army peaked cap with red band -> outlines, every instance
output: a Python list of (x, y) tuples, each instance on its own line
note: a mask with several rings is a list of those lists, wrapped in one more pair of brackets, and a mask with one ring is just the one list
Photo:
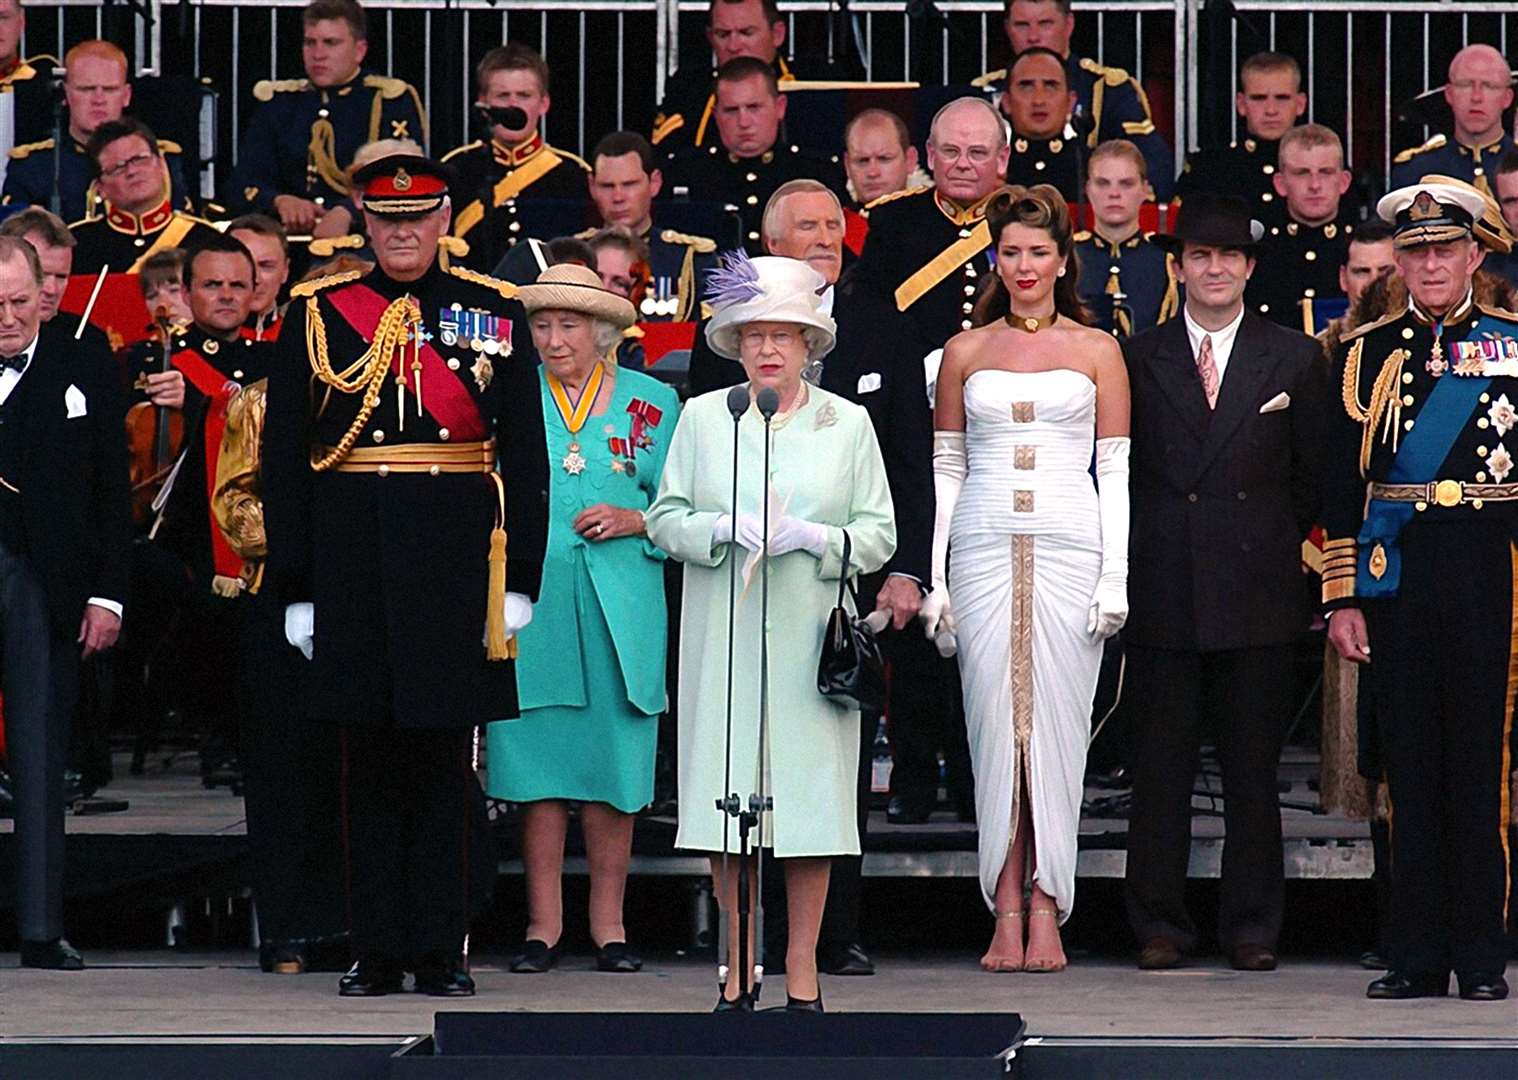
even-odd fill
[(398, 154), (375, 159), (356, 170), (353, 177), (355, 188), (361, 195), (363, 209), (368, 212), (388, 216), (418, 216), (430, 213), (440, 208), (448, 195), (451, 172), (447, 167), (429, 158), (407, 154)]

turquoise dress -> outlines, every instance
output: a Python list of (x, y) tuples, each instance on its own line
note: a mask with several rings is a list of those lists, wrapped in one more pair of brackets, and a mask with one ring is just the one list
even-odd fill
[[(487, 724), (487, 792), (496, 798), (522, 802), (555, 799), (606, 803), (623, 812), (636, 812), (652, 801), (658, 717), (666, 707), (666, 611), (662, 552), (641, 536), (588, 542), (571, 527), (581, 511), (598, 503), (646, 511), (656, 495), (679, 408), (676, 392), (650, 376), (617, 368), (613, 394), (605, 413), (590, 416), (573, 438), (553, 402), (544, 372), (538, 375), (550, 463), (550, 527), (540, 595), (531, 624), (519, 634), (517, 672), (521, 717)], [(629, 474), (625, 445), (613, 453), (613, 440), (628, 442), (636, 425), (642, 432)], [(562, 466), (577, 441), (585, 469), (573, 475)]]

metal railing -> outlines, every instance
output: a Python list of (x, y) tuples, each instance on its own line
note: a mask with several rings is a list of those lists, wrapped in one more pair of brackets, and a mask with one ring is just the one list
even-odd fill
[[(1419, 139), (1419, 127), (1397, 122), (1397, 106), (1443, 78), (1450, 54), (1470, 40), (1487, 41), (1505, 50), (1518, 10), (1512, 3), (1434, 0), (1089, 0), (1077, 3), (1076, 51), (1132, 72), (1150, 93), (1158, 124), (1182, 150), (1238, 132), (1232, 104), (1240, 61), (1259, 48), (1278, 48), (1302, 60), (1311, 118), (1343, 132), (1352, 168), (1384, 177), (1396, 150)], [(435, 151), (468, 137), (473, 65), (487, 48), (510, 38), (538, 47), (554, 71), (554, 107), (544, 125), (550, 141), (584, 153), (605, 130), (648, 127), (669, 75), (682, 62), (704, 63), (707, 0), (369, 0), (372, 66), (417, 84), (430, 116)], [(868, 79), (963, 83), (1007, 60), (1002, 0), (852, 0), (843, 16), (829, 0), (781, 0), (791, 56), (853, 61)], [(223, 93), (220, 157), (231, 161), (251, 106), (251, 87), (257, 79), (300, 76), (300, 0), (197, 0), (188, 6), (149, 0), (150, 19), (132, 18), (128, 34), (138, 69), (184, 64)], [(60, 51), (74, 40), (105, 33), (128, 9), (96, 0), (28, 4), (27, 51)], [(188, 31), (188, 56), (177, 55), (179, 27)], [(1227, 35), (1208, 33), (1218, 16), (1227, 20)]]

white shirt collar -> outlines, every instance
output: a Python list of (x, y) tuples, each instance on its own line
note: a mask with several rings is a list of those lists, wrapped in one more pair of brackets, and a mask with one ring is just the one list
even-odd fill
[(1238, 313), (1227, 325), (1217, 330), (1208, 330), (1195, 321), (1191, 315), (1188, 307), (1184, 308), (1184, 320), (1193, 355), (1200, 349), (1202, 337), (1210, 335), (1214, 354), (1221, 352), (1230, 352), (1244, 314), (1244, 308), (1242, 304)]

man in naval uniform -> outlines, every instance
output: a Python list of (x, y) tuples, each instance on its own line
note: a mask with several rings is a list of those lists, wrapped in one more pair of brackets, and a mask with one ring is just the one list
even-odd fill
[(1248, 201), (1253, 218), (1268, 226), (1280, 224), (1282, 213), (1274, 180), (1279, 160), (1278, 144), (1306, 111), (1307, 103), (1300, 66), (1291, 55), (1269, 51), (1252, 54), (1241, 66), (1235, 104), (1244, 127), (1243, 137), (1224, 146), (1209, 147), (1188, 155), (1174, 189), (1177, 200), (1197, 191), (1235, 195)]
[(1279, 166), (1273, 180), (1286, 216), (1268, 228), (1260, 246), (1257, 268), (1246, 291), (1246, 305), (1273, 321), (1314, 336), (1347, 308), (1347, 299), (1339, 281), (1339, 268), (1343, 265), (1354, 228), (1353, 220), (1342, 204), (1352, 176), (1344, 166), (1343, 148), (1337, 133), (1321, 125), (1309, 124), (1291, 128), (1279, 142)]
[(322, 215), (351, 192), (347, 170), (359, 146), (384, 138), (411, 138), (426, 147), (426, 120), (417, 90), (403, 80), (366, 72), (362, 66), (368, 48), (366, 13), (355, 0), (314, 0), (302, 10), (304, 79), (262, 80), (254, 85), (253, 96), (260, 104), (245, 132), (224, 200), (233, 212), (259, 211), (276, 217), (291, 234), (309, 234)]
[(72, 223), (70, 228), (77, 242), (72, 273), (91, 276), (107, 266), (112, 273), (136, 273), (151, 255), (175, 248), (193, 248), (217, 232), (209, 223), (173, 207), (165, 167), (153, 132), (138, 120), (127, 118), (102, 124), (92, 135), (87, 149), (97, 174), (96, 185), (103, 198), (101, 215)]
[(1012, 127), (1011, 150), (1006, 175), (1007, 183), (1028, 186), (1049, 183), (1069, 202), (1079, 202), (1083, 185), (1084, 149), (1071, 123), (1076, 98), (1068, 83), (1068, 74), (1060, 55), (1041, 47), (1033, 47), (1018, 55), (1011, 64), (1003, 96), (997, 105)]
[[(1004, 26), (1014, 57), (1035, 46), (1050, 49), (1065, 60), (1069, 85), (1076, 95), (1075, 115), (1080, 117), (1087, 148), (1094, 149), (1099, 142), (1122, 137), (1135, 143), (1144, 155), (1157, 198), (1168, 200), (1173, 185), (1174, 167), (1172, 151), (1155, 128), (1146, 95), (1136, 80), (1124, 71), (1077, 55), (1069, 48), (1075, 22), (1070, 0), (1007, 0)], [(985, 73), (972, 83), (995, 101), (1003, 92), (1008, 72), (1004, 69)]]
[(769, 198), (780, 185), (792, 179), (817, 179), (843, 198), (846, 191), (846, 177), (837, 157), (826, 158), (780, 142), (780, 129), (787, 103), (771, 68), (753, 57), (740, 57), (725, 64), (718, 72), (713, 117), (721, 139), (703, 148), (690, 147), (673, 156), (665, 169), (665, 182), (675, 195), (683, 191), (691, 196), (721, 202), (735, 207), (742, 221), (744, 247), (752, 255), (763, 254), (762, 215)]
[(1086, 197), (1094, 212), (1094, 230), (1076, 232), (1074, 239), (1080, 268), (1079, 291), (1082, 300), (1095, 317), (1095, 324), (1123, 339), (1172, 317), (1179, 309), (1178, 285), (1168, 254), (1139, 225), (1139, 212), (1150, 193), (1144, 157), (1128, 140), (1112, 140), (1099, 145), (1089, 158)]
[(354, 177), (377, 265), (297, 285), (283, 325), (269, 381), (264, 440), (265, 519), (268, 538), (267, 584), (286, 606), (286, 637), (311, 659), (311, 717), (340, 727), (345, 760), (355, 966), (338, 986), (346, 997), (397, 993), (408, 970), (420, 992), (446, 996), (472, 995), (475, 987), (462, 962), (471, 906), (468, 883), (471, 838), (485, 834), (483, 798), (471, 766), (475, 727), (517, 714), (513, 637), (530, 620), (546, 547), (548, 463), (534, 365), (525, 332), (513, 340), (512, 328), (526, 323), (512, 285), (460, 267), (440, 267), (437, 248), (451, 224), (447, 168), (424, 157), (392, 154), (363, 166)]
[(1471, 279), (1484, 254), (1477, 227), (1486, 207), (1480, 191), (1459, 181), (1419, 182), (1383, 196), (1377, 213), (1396, 225), (1396, 262), (1409, 294), (1408, 306), (1344, 335), (1335, 362), (1343, 397), (1327, 432), (1322, 593), (1331, 642), (1345, 660), (1374, 664), (1376, 724), (1393, 810), (1389, 972), (1368, 985), (1367, 997), (1397, 999), (1447, 995), (1453, 969), (1461, 998), (1490, 1001), (1506, 997), (1509, 796), (1518, 561), (1513, 542), (1518, 490), (1510, 447), (1518, 422), (1518, 315), (1474, 302)]
[[(539, 129), (551, 107), (548, 65), (536, 51), (515, 42), (489, 50), (476, 67), (476, 110), (489, 127), (490, 139), (473, 141), (450, 152), (442, 159), (455, 173), (460, 209), (454, 219), (453, 234), (471, 245), (465, 264), (480, 270), (492, 268), (519, 239), (526, 238), (517, 215), (519, 202), (531, 198), (571, 199), (583, 197), (589, 166), (578, 156), (546, 144)], [(553, 236), (572, 229), (575, 223), (567, 220)]]
[(1428, 173), (1445, 175), (1472, 184), (1486, 194), (1492, 194), (1490, 179), (1506, 152), (1514, 145), (1510, 135), (1504, 128), (1503, 117), (1515, 101), (1510, 68), (1502, 53), (1488, 44), (1471, 44), (1460, 50), (1451, 61), (1443, 96), (1452, 113), (1452, 131), (1435, 135), (1422, 145), (1399, 152), (1392, 161), (1391, 184), (1394, 188), (1406, 187)]

